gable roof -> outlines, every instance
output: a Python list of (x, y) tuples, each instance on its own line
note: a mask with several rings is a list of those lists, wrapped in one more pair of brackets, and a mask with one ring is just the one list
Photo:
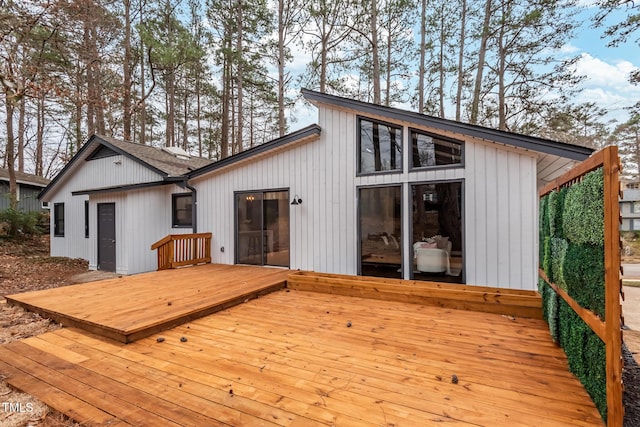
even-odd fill
[(261, 155), (292, 144), (307, 142), (311, 139), (319, 137), (321, 130), (320, 125), (313, 124), (283, 136), (225, 158), (189, 173), (189, 178), (193, 178), (247, 161)]
[(195, 157), (184, 159), (175, 156), (159, 148), (125, 141), (109, 137), (98, 135), (94, 135), (89, 141), (94, 138), (105, 146), (120, 154), (122, 154), (165, 177), (177, 177), (185, 175), (194, 170), (209, 164), (213, 162), (213, 160)]
[(186, 159), (177, 157), (159, 148), (121, 140), (115, 138), (94, 134), (88, 140), (41, 193), (37, 197), (42, 198), (54, 188), (72, 170), (78, 165), (81, 160), (85, 160), (102, 147), (106, 147), (117, 154), (124, 156), (159, 174), (165, 181), (178, 181), (192, 171), (212, 163), (212, 160), (194, 157)]
[(526, 149), (538, 152), (580, 161), (589, 157), (595, 151), (590, 148), (564, 143), (536, 137), (513, 133), (426, 115), (396, 108), (378, 105), (319, 92), (302, 88), (301, 93), (307, 100), (316, 105), (321, 104), (357, 111), (364, 114), (377, 115), (436, 129), (453, 132), (473, 137)]
[[(21, 172), (15, 170), (16, 181), (17, 183), (27, 185), (44, 188), (50, 183), (50, 180), (39, 176)], [(9, 170), (5, 168), (0, 168), (0, 181), (9, 181)]]

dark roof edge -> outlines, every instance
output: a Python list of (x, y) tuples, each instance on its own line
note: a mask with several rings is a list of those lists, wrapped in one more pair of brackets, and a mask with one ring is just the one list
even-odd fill
[(106, 141), (99, 135), (93, 134), (83, 145), (80, 149), (55, 177), (51, 181), (38, 195), (38, 199), (42, 199), (62, 178), (68, 171), (83, 155), (87, 151), (88, 151), (94, 140), (106, 146), (120, 154), (125, 156), (166, 178), (168, 175), (164, 172), (152, 166), (133, 155)]
[(167, 180), (163, 180), (161, 181), (157, 181), (126, 185), (123, 185), (93, 189), (73, 191), (72, 194), (73, 196), (82, 195), (87, 195), (105, 193), (119, 192), (131, 190), (141, 189), (162, 186), (173, 184), (177, 184), (177, 181)]
[(188, 174), (189, 179), (194, 178), (205, 174), (231, 165), (238, 162), (248, 159), (252, 157), (272, 150), (279, 147), (305, 139), (313, 136), (320, 135), (321, 131), (320, 125), (313, 124), (306, 127), (270, 141), (218, 161), (195, 170)]
[(485, 139), (500, 143), (567, 158), (574, 160), (583, 160), (589, 157), (594, 151), (593, 149), (566, 143), (489, 128), (435, 117), (391, 107), (383, 106), (314, 91), (302, 88), (301, 93), (308, 100), (360, 111), (365, 113), (384, 116), (399, 120), (411, 122), (441, 130), (455, 132), (478, 138)]

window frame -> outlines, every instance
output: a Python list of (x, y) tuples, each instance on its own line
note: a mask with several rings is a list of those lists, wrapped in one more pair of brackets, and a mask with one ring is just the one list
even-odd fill
[(90, 237), (89, 228), (89, 200), (85, 200), (84, 203), (84, 235), (85, 239)]
[[(356, 148), (357, 152), (356, 159), (356, 176), (384, 175), (385, 174), (399, 174), (403, 173), (404, 169), (404, 125), (393, 123), (362, 116), (357, 116), (356, 125), (356, 137), (357, 141)], [(378, 124), (391, 127), (399, 131), (400, 137), (399, 146), (400, 144), (400, 152), (397, 158), (397, 165), (395, 169), (384, 170), (362, 171), (362, 122), (365, 121), (374, 124)]]
[[(171, 214), (172, 228), (193, 228), (193, 193), (189, 192), (190, 193), (176, 193), (172, 194)], [(192, 213), (189, 218), (189, 223), (184, 223), (180, 224), (177, 220), (177, 201), (180, 199), (187, 199), (188, 197), (191, 201), (191, 211)]]
[(65, 205), (64, 201), (59, 203), (54, 203), (53, 217), (54, 229), (54, 237), (65, 237)]
[[(408, 127), (408, 138), (410, 142), (409, 165), (409, 170), (414, 171), (440, 169), (465, 168), (465, 143), (463, 140), (459, 140), (420, 129), (411, 127)], [(414, 165), (413, 156), (413, 137), (414, 133), (429, 137), (435, 140), (441, 140), (445, 142), (460, 144), (460, 163), (455, 163), (427, 166)]]

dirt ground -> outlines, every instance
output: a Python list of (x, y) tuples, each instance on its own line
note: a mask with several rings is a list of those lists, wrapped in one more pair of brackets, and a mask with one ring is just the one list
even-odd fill
[[(56, 287), (113, 277), (100, 272), (88, 272), (86, 261), (63, 258), (53, 258), (48, 256), (49, 246), (48, 236), (44, 236), (17, 244), (0, 241), (0, 345), (58, 329), (60, 325), (18, 308), (8, 306), (3, 297), (10, 294)], [(0, 427), (81, 427), (63, 415), (52, 410), (28, 394), (19, 393), (9, 387), (0, 375)], [(631, 328), (624, 331), (624, 355), (625, 365), (623, 375), (625, 390), (624, 400), (625, 408), (625, 427), (640, 427), (640, 368), (637, 362), (640, 358), (640, 308), (640, 304), (630, 306), (631, 301), (627, 301), (625, 317)], [(4, 403), (17, 405), (24, 410), (19, 411), (4, 409)], [(635, 300), (636, 289), (627, 293), (634, 295), (630, 300)]]
[[(35, 314), (7, 305), (4, 296), (28, 291), (57, 287), (77, 283), (77, 275), (87, 273), (87, 261), (48, 257), (49, 245), (48, 237), (44, 236), (16, 244), (0, 241), (0, 345), (58, 329), (60, 326)], [(11, 390), (0, 375), (0, 425), (4, 427), (53, 427), (80, 426), (61, 414), (51, 410), (41, 402), (29, 395)]]

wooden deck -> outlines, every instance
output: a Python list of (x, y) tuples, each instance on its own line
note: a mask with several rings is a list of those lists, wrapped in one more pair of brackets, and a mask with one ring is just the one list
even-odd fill
[(25, 293), (5, 297), (9, 304), (17, 305), (68, 326), (73, 326), (126, 343), (142, 338), (257, 297), (285, 287), (289, 270), (272, 268), (208, 264), (193, 267), (140, 274), (78, 285)]
[(424, 426), (444, 424), (454, 426), (603, 426), (599, 415), (577, 379), (569, 372), (563, 351), (551, 342), (546, 324), (540, 320), (398, 302), (284, 289), (162, 332), (164, 343), (150, 336), (126, 345), (70, 327), (0, 347), (0, 371), (11, 385), (32, 394), (85, 425), (185, 426), (252, 425), (310, 426), (317, 425), (358, 426)]

